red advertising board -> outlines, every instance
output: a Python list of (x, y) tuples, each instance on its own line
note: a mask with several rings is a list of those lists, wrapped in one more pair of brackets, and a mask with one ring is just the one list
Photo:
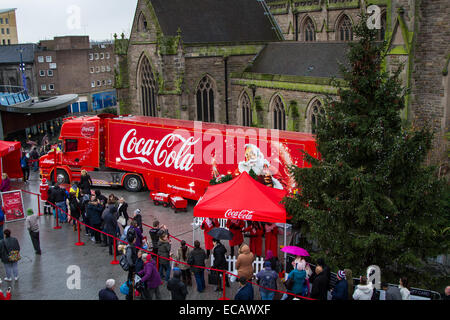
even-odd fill
[(1, 193), (2, 199), (2, 205), (4, 209), (5, 219), (6, 222), (11, 222), (25, 219), (25, 215), (23, 205), (22, 193), (21, 190), (12, 191)]
[(198, 198), (203, 195), (204, 189), (199, 187), (199, 183), (206, 186), (211, 179), (230, 174), (235, 175), (252, 170), (258, 175), (270, 175), (275, 188), (292, 192), (295, 187), (295, 182), (289, 172), (289, 165), (296, 165), (301, 167), (308, 166), (304, 161), (302, 151), (315, 152), (315, 142), (311, 135), (296, 133), (283, 133), (277, 130), (272, 130), (229, 126), (223, 127), (206, 125), (200, 122), (194, 122), (189, 126), (171, 126), (168, 120), (165, 125), (146, 124), (144, 119), (138, 121), (114, 120), (109, 121), (107, 157), (107, 166), (123, 169), (133, 167), (136, 172), (140, 170), (150, 170), (158, 172), (164, 179), (166, 187), (159, 190), (171, 193), (177, 193), (187, 198)]

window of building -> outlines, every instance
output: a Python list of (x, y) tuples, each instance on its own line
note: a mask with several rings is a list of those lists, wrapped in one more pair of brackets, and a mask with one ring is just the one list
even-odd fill
[(5, 18), (5, 24), (9, 24), (9, 18)]
[(94, 60), (94, 54), (93, 53), (89, 53), (89, 60)]
[(309, 17), (308, 17), (305, 22), (304, 25), (304, 41), (316, 41), (315, 28), (314, 24), (311, 18)]
[(105, 66), (101, 66), (101, 72), (105, 72), (106, 68), (105, 70)]
[(209, 76), (204, 76), (199, 83), (196, 94), (197, 106), (197, 120), (207, 122), (215, 122), (215, 109), (214, 111), (215, 103), (215, 93), (214, 86), (212, 80)]
[(96, 68), (96, 72), (99, 73), (100, 72), (100, 68), (98, 65)]
[(325, 116), (325, 112), (321, 102), (320, 100), (315, 100), (309, 109), (308, 116), (310, 131), (313, 135), (317, 133), (317, 129), (321, 121), (321, 118)]
[(108, 85), (112, 85), (112, 80), (110, 78), (108, 81)]
[(95, 68), (94, 67), (90, 67), (90, 73), (94, 73), (95, 72)]
[(241, 95), (240, 104), (242, 111), (242, 125), (245, 126), (251, 126), (252, 122), (252, 118), (251, 101), (247, 92), (245, 92)]
[(57, 64), (55, 63), (49, 63), (49, 68), (52, 69), (56, 69), (57, 68)]
[(40, 70), (39, 73), (41, 77), (45, 77), (46, 74), (45, 70)]
[(100, 53), (100, 59), (102, 59), (103, 61), (104, 57), (104, 53)]
[(51, 63), (52, 61), (52, 57), (50, 56), (46, 56), (46, 61), (47, 63)]
[(91, 83), (91, 87), (94, 88), (95, 88), (95, 81), (92, 81)]
[(3, 28), (1, 28), (1, 33), (4, 34), (5, 34), (5, 29)]
[(10, 32), (10, 29), (8, 28), (6, 28), (6, 32), (9, 36)]
[(41, 85), (41, 90), (44, 91), (48, 90), (47, 89), (47, 86), (44, 84)]
[(44, 57), (42, 56), (38, 56), (38, 61), (39, 63), (43, 63), (44, 61)]
[(4, 45), (6, 45), (6, 42), (4, 38), (2, 41), (3, 46)]
[(106, 86), (106, 80), (103, 80), (102, 83), (103, 86)]
[(97, 80), (97, 86), (100, 87), (101, 85), (101, 81), (99, 80)]
[(3, 18), (0, 18), (0, 24), (3, 24)]
[(95, 53), (95, 60), (98, 60), (99, 58), (99, 53)]
[(353, 35), (352, 24), (350, 18), (346, 15), (344, 15), (341, 19), (338, 26), (339, 38), (342, 41), (352, 41), (353, 39)]
[(146, 31), (148, 27), (148, 24), (146, 18), (142, 12), (141, 12), (138, 19), (138, 23), (137, 27), (139, 32)]
[(110, 53), (107, 52), (106, 55), (106, 59), (110, 59)]
[(9, 39), (7, 41), (9, 46), (11, 44), (11, 40)]
[(111, 71), (111, 67), (109, 66), (110, 65), (106, 66), (106, 71), (109, 72)]
[(54, 84), (49, 84), (49, 90), (53, 91), (54, 89)]
[(53, 76), (53, 70), (48, 70), (47, 73), (48, 76), (51, 77)]
[(272, 101), (272, 105), (271, 109), (273, 113), (273, 128), (276, 129), (282, 130), (286, 130), (286, 114), (284, 105), (280, 96), (278, 94)]
[(156, 108), (157, 104), (157, 84), (154, 78), (151, 66), (149, 61), (147, 57), (143, 57), (139, 73), (139, 86), (141, 102), (143, 114), (146, 116), (157, 116), (157, 112)]

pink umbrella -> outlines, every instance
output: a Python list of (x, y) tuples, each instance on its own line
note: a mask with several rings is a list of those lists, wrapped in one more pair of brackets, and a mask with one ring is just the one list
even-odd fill
[(285, 246), (280, 250), (282, 251), (293, 255), (305, 257), (306, 256), (310, 256), (310, 254), (305, 249), (295, 246)]

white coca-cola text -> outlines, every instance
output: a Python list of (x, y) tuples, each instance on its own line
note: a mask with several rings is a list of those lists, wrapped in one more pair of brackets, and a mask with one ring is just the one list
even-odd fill
[(226, 219), (232, 219), (247, 220), (251, 220), (253, 215), (254, 211), (247, 210), (235, 211), (231, 210), (233, 209), (228, 209), (225, 213), (225, 215), (224, 215)]
[[(137, 129), (130, 129), (121, 140), (119, 153), (122, 160), (139, 160), (142, 164), (147, 163), (152, 165), (152, 163), (149, 159), (153, 158), (153, 164), (156, 166), (160, 166), (164, 165), (167, 168), (173, 167), (178, 170), (190, 171), (194, 164), (194, 155), (189, 152), (190, 147), (196, 144), (200, 139), (195, 140), (191, 137), (187, 139), (180, 135), (172, 133), (165, 136), (160, 140), (140, 138), (136, 137)], [(175, 142), (179, 142), (181, 145), (178, 151), (174, 151)]]

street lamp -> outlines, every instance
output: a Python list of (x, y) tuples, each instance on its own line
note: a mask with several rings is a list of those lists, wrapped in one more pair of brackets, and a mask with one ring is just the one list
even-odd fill
[(22, 83), (26, 94), (28, 93), (26, 80), (25, 69), (25, 63), (23, 63), (23, 53), (24, 51), (23, 47), (19, 47), (21, 48), (16, 50), (19, 52), (20, 58), (20, 63), (19, 68), (21, 72), (22, 78)]

